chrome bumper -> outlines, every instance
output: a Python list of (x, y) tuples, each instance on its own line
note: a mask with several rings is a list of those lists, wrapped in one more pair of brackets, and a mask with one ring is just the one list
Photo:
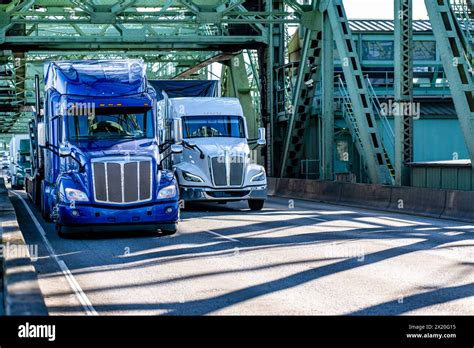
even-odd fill
[(217, 189), (198, 187), (180, 187), (180, 199), (186, 201), (230, 201), (253, 200), (253, 199), (260, 200), (265, 200), (267, 197), (267, 185), (262, 185), (260, 186), (254, 186), (237, 189)]

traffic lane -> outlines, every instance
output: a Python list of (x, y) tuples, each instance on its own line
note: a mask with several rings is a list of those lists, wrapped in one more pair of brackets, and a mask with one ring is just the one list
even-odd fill
[[(432, 248), (447, 244), (451, 246), (460, 245), (465, 241), (472, 241), (474, 226), (462, 222), (363, 209), (296, 200), (291, 200), (273, 197), (267, 202), (265, 211), (238, 213), (245, 210), (242, 203), (233, 206), (242, 210), (236, 212), (220, 206), (206, 205), (188, 210), (184, 218), (190, 221), (199, 221), (199, 229), (206, 231), (212, 230), (214, 221), (218, 221), (217, 227), (212, 231), (225, 237), (237, 239), (243, 243), (253, 245), (262, 245), (275, 243), (286, 244), (303, 243), (307, 241), (327, 241), (340, 238), (342, 234), (346, 237), (354, 237), (358, 239), (392, 239), (397, 236), (405, 239), (425, 237)], [(300, 226), (310, 226), (302, 233), (292, 233), (291, 228)], [(311, 226), (318, 226), (318, 230), (313, 231)]]
[[(468, 314), (473, 312), (473, 272), (474, 248), (472, 237), (473, 226), (451, 221), (373, 211), (301, 201), (272, 199), (267, 206), (273, 208), (263, 213), (272, 216), (276, 223), (305, 219), (319, 222), (316, 229), (311, 225), (303, 231), (286, 229), (288, 243), (304, 243), (303, 236), (312, 236), (311, 240), (322, 241), (322, 245), (312, 244), (311, 250), (328, 258), (332, 256), (349, 259), (288, 277), (284, 283), (284, 275), (270, 286), (294, 288), (301, 282), (310, 282), (315, 279), (329, 278), (316, 283), (327, 284), (327, 293), (337, 296), (328, 298), (324, 307), (325, 300), (315, 309), (326, 308), (319, 314), (398, 314), (409, 313), (432, 314)], [(220, 233), (239, 239), (244, 243), (255, 242), (255, 236), (267, 238), (273, 231), (260, 230), (249, 238), (252, 231), (245, 231), (245, 226), (236, 226), (237, 218), (230, 216), (224, 218), (214, 215), (200, 219), (200, 228), (207, 228), (203, 221), (220, 219)], [(331, 304), (336, 301), (345, 304), (335, 309)], [(362, 255), (360, 264), (349, 258)], [(285, 258), (292, 259), (291, 251), (285, 250)], [(343, 272), (346, 281), (335, 275)], [(311, 289), (304, 296), (310, 299)], [(277, 236), (280, 242), (286, 236)], [(313, 296), (321, 296), (320, 292)]]
[[(227, 211), (228, 213), (229, 210), (228, 209), (224, 209), (220, 208), (220, 210), (219, 208), (220, 212), (218, 212), (222, 214), (222, 210)], [(207, 216), (209, 213), (206, 213)], [(234, 251), (235, 253), (235, 250)]]
[[(155, 233), (132, 231), (128, 233), (102, 233), (80, 234), (72, 236), (71, 239), (64, 239), (57, 236), (52, 223), (46, 223), (32, 204), (28, 202), (28, 205), (44, 229), (48, 239), (58, 255), (62, 258), (74, 274), (80, 284), (91, 284), (85, 286), (85, 290), (95, 291), (95, 284), (110, 284), (111, 287), (124, 286), (129, 288), (125, 294), (121, 292), (117, 301), (126, 300), (128, 296), (132, 296), (133, 289), (139, 282), (128, 274), (141, 266), (133, 265), (122, 280), (111, 274), (111, 279), (107, 279), (109, 272), (104, 276), (103, 270), (113, 272), (115, 268), (119, 269), (124, 265), (130, 264), (126, 257), (135, 251), (138, 255), (142, 250), (151, 250), (158, 248), (170, 255), (182, 253), (192, 257), (192, 253), (183, 252), (180, 247), (178, 252), (174, 251), (175, 244), (170, 237), (162, 237)], [(42, 262), (37, 265), (40, 272), (40, 285), (45, 293), (47, 304), (52, 314), (75, 314), (84, 310), (76, 301), (74, 305), (69, 301), (65, 301), (72, 293), (69, 286), (56, 286), (57, 279), (61, 274), (45, 249), (38, 232), (28, 215), (17, 198), (13, 197), (13, 202), (17, 210), (21, 227), (28, 242), (40, 245), (40, 258)], [(194, 235), (190, 243), (194, 243), (195, 238), (198, 245), (206, 245), (209, 251), (225, 249), (217, 243), (209, 242), (209, 236), (202, 236), (196, 239)], [(88, 274), (96, 272), (99, 274), (99, 279), (90, 282)], [(138, 257), (138, 259), (156, 265), (158, 260), (151, 260), (147, 257)], [(187, 243), (187, 239), (180, 238), (181, 243)], [(26, 194), (18, 192), (26, 200)], [(140, 298), (143, 294), (139, 293), (136, 297)], [(47, 268), (43, 265), (43, 261), (47, 264)], [(129, 279), (124, 284), (123, 279)]]
[[(176, 237), (159, 239), (155, 245), (150, 245), (149, 240), (157, 238), (149, 236), (138, 241), (109, 239), (104, 252), (110, 252), (119, 242), (120, 248), (134, 242), (138, 243), (126, 257), (117, 257), (111, 265), (111, 256), (105, 256), (100, 246), (103, 237), (96, 235), (94, 239), (80, 240), (90, 246), (87, 257), (70, 258), (67, 263), (74, 271), (75, 276), (81, 278), (81, 284), (87, 284), (85, 291), (93, 299), (98, 296), (93, 302), (100, 312), (115, 314), (139, 313), (200, 314), (217, 313), (236, 314), (341, 314), (372, 307), (407, 293), (406, 289), (397, 285), (399, 279), (406, 278), (420, 280), (420, 269), (407, 276), (407, 267), (402, 263), (400, 269), (406, 269), (400, 274), (386, 265), (372, 274), (372, 270), (362, 277), (365, 265), (343, 254), (348, 252), (359, 253), (364, 236), (361, 231), (379, 233), (372, 224), (362, 224), (354, 218), (343, 226), (312, 226), (326, 222), (314, 220), (314, 209), (320, 209), (320, 215), (348, 215), (337, 207), (322, 205), (310, 205), (311, 211), (294, 209), (288, 212), (281, 200), (271, 199), (265, 212), (257, 213), (239, 210), (243, 204), (232, 204), (233, 210), (226, 207), (207, 207), (207, 213), (194, 210), (183, 213), (182, 232)], [(334, 306), (333, 290), (347, 287), (336, 274), (355, 269), (355, 278), (352, 287), (359, 288), (361, 279), (381, 282), (379, 277), (388, 271), (393, 274), (389, 287), (397, 289), (393, 292), (384, 293), (385, 285), (376, 295), (355, 302), (345, 290), (341, 295), (341, 306)], [(364, 245), (364, 250), (375, 264), (419, 250), (418, 240), (385, 239), (384, 244), (373, 238), (370, 245)], [(327, 286), (327, 291), (313, 293), (314, 286), (302, 292), (298, 290), (315, 281), (321, 286), (325, 284), (320, 278), (334, 278)], [(419, 225), (426, 226), (426, 221), (400, 221), (382, 217), (385, 224)], [(239, 237), (236, 243), (207, 232), (212, 232), (222, 235), (233, 232), (228, 228), (229, 221), (234, 227), (233, 237)], [(463, 300), (458, 309), (455, 303), (441, 309), (450, 312), (467, 310)], [(316, 233), (322, 236), (329, 233), (335, 238), (318, 240)], [(301, 240), (287, 242), (288, 237), (296, 236)], [(58, 239), (61, 245), (77, 242)], [(327, 244), (329, 240), (338, 242), (338, 247)], [(272, 234), (280, 234), (274, 241), (268, 238)], [(459, 281), (465, 280), (460, 269)], [(255, 225), (249, 233), (247, 225)], [(276, 218), (280, 228), (274, 228)], [(430, 257), (440, 256), (438, 251)], [(448, 260), (454, 256), (447, 252)], [(421, 248), (430, 249), (426, 243)], [(256, 301), (252, 306), (244, 304)], [(266, 221), (268, 229), (262, 226)], [(146, 240), (146, 248), (141, 244)]]
[[(39, 231), (33, 222), (29, 214), (18, 197), (14, 194), (10, 194), (10, 198), (15, 209), (19, 226), (28, 245), (37, 247), (38, 254), (33, 256), (33, 264), (37, 273), (39, 284), (47, 307), (50, 315), (84, 315), (86, 314), (79, 300), (58, 265), (53, 259), (44, 242)], [(38, 221), (44, 225), (41, 214), (37, 212), (35, 208), (30, 206), (31, 210)], [(64, 294), (60, 297), (52, 296), (49, 295), (60, 290)], [(74, 310), (65, 312), (61, 310), (62, 305)], [(12, 191), (19, 194), (23, 197), (27, 197), (22, 191)], [(65, 255), (57, 254), (61, 257)], [(35, 250), (34, 248), (29, 250)]]

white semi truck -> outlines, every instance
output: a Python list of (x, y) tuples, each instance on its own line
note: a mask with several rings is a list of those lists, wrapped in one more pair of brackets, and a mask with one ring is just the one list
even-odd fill
[(10, 175), (9, 180), (13, 189), (20, 189), (24, 187), (25, 177), (27, 171), (31, 169), (30, 152), (30, 142), (28, 134), (18, 134), (13, 136), (10, 142), (9, 150), (10, 156)]
[(258, 139), (249, 139), (246, 120), (239, 100), (235, 98), (210, 98), (206, 97), (168, 98), (165, 92), (165, 98), (158, 102), (158, 126), (160, 130), (160, 143), (170, 146), (177, 143), (183, 145), (184, 151), (180, 154), (170, 154), (166, 165), (175, 169), (179, 184), (181, 197), (185, 202), (213, 201), (221, 203), (246, 200), (251, 210), (261, 210), (267, 197), (267, 180), (264, 166), (252, 163), (249, 143), (255, 143), (255, 148), (266, 144), (264, 127), (258, 130)]

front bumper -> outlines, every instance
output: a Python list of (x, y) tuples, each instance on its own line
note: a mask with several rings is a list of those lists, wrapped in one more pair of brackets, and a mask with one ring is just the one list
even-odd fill
[(229, 201), (254, 200), (265, 200), (267, 197), (267, 185), (262, 185), (260, 186), (251, 186), (239, 189), (216, 189), (204, 187), (180, 187), (180, 198), (185, 201), (189, 202), (198, 201)]
[(133, 225), (132, 229), (136, 229), (137, 226), (157, 226), (173, 224), (178, 222), (179, 218), (179, 203), (175, 201), (162, 202), (144, 206), (122, 208), (105, 206), (85, 205), (76, 204), (74, 208), (67, 204), (61, 203), (58, 208), (57, 215), (58, 223), (64, 226), (72, 227), (87, 226), (106, 226), (110, 228)]

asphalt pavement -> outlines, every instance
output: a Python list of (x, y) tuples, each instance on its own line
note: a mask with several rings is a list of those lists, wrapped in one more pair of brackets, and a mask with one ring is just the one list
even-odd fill
[(34, 264), (39, 275), (40, 286), (51, 315), (350, 315), (473, 315), (474, 309), (474, 226), (458, 222), (279, 198), (270, 198), (262, 212), (251, 212), (244, 201), (225, 205), (209, 204), (189, 207), (182, 213), (179, 233), (173, 236), (161, 236), (157, 233), (140, 232), (79, 234), (65, 240), (56, 234), (53, 224), (44, 222), (36, 208), (29, 203), (24, 192), (15, 191), (19, 196), (12, 197), (20, 225), (28, 244), (38, 244), (38, 259)]

